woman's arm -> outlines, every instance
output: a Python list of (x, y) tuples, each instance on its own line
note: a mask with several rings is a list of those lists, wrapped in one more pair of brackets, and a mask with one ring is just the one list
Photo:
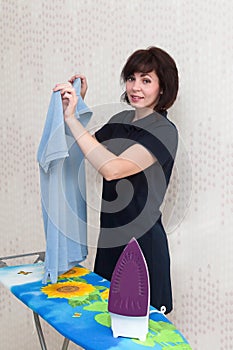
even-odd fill
[(130, 147), (118, 156), (109, 151), (100, 143), (93, 137), (86, 130), (76, 118), (74, 115), (66, 120), (66, 122), (70, 129), (74, 137), (85, 156), (88, 160), (104, 178), (108, 181), (132, 175), (137, 173), (143, 170), (153, 164), (156, 160), (154, 156), (144, 147), (142, 145), (136, 144)]
[(53, 91), (61, 91), (62, 98), (65, 103), (63, 104), (64, 114), (64, 118), (66, 123), (70, 129), (75, 139), (82, 151), (85, 157), (107, 181), (121, 178), (135, 174), (143, 170), (153, 164), (157, 160), (146, 148), (139, 144), (136, 144), (130, 147), (118, 156), (109, 151), (90, 134), (81, 124), (76, 118), (75, 111), (78, 99), (74, 89), (70, 83), (66, 84), (57, 84)]

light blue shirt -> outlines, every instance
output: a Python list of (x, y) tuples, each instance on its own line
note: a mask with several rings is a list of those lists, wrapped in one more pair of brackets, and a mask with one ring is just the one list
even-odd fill
[[(52, 93), (44, 128), (37, 155), (37, 159), (39, 163), (40, 173), (41, 198), (44, 227), (46, 239), (45, 271), (43, 281), (46, 284), (49, 278), (52, 283), (57, 283), (57, 277), (85, 259), (88, 253), (87, 246), (87, 229), (86, 196), (85, 167), (83, 154), (64, 121), (62, 102), (60, 91)], [(86, 105), (80, 95), (80, 91), (81, 83), (80, 79), (76, 79), (73, 85), (76, 91), (78, 98), (78, 104), (76, 108), (76, 113), (77, 117), (83, 126), (86, 126), (91, 117), (92, 113)]]

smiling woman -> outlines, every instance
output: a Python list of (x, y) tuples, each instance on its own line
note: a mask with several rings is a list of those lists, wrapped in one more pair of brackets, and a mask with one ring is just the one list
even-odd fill
[[(144, 254), (149, 269), (151, 292), (151, 304), (158, 309), (165, 305), (168, 314), (172, 309), (172, 296), (170, 276), (170, 259), (167, 238), (162, 224), (160, 208), (169, 182), (177, 149), (178, 137), (176, 126), (167, 119), (167, 110), (175, 101), (178, 89), (178, 74), (174, 60), (164, 51), (156, 47), (151, 47), (144, 50), (138, 50), (131, 55), (123, 68), (121, 76), (125, 84), (126, 90), (122, 98), (135, 109), (124, 111), (114, 116), (92, 136), (80, 123), (75, 115), (75, 111), (78, 99), (72, 84), (78, 76), (72, 77), (68, 83), (55, 85), (54, 91), (61, 91), (63, 102), (64, 118), (66, 122), (84, 155), (103, 177), (103, 185), (101, 215), (101, 226), (94, 271), (105, 278), (110, 280), (117, 261), (126, 244), (135, 236)], [(86, 79), (82, 75), (82, 89), (84, 98), (87, 87)]]
[(155, 108), (158, 102), (161, 93), (160, 89), (159, 80), (157, 75), (154, 70), (150, 72), (148, 73), (135, 73), (127, 78), (126, 85), (126, 92), (129, 102), (131, 106), (137, 108), (134, 120), (138, 120), (141, 116), (145, 116), (145, 111), (142, 109), (148, 109), (148, 113), (150, 113), (150, 110)]
[[(127, 84), (128, 80), (135, 80), (135, 72), (140, 74), (142, 78), (144, 77), (143, 83), (146, 85), (154, 82), (155, 89), (154, 93), (157, 98), (154, 107), (152, 104), (153, 109), (159, 112), (166, 110), (172, 106), (177, 96), (178, 89), (179, 83), (178, 74), (176, 64), (172, 57), (163, 50), (159, 48), (155, 47), (151, 47), (145, 50), (142, 49), (135, 51), (128, 59), (122, 71), (121, 76), (123, 82), (126, 82), (126, 91), (121, 98), (131, 105), (131, 101), (129, 99), (127, 88)], [(156, 82), (159, 87), (159, 93), (156, 89)]]

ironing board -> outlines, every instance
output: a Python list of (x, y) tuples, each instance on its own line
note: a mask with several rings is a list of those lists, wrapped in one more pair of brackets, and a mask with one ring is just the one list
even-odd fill
[(120, 337), (114, 338), (112, 334), (110, 316), (108, 312), (108, 299), (110, 283), (106, 280), (81, 265), (76, 266), (59, 277), (57, 284), (48, 283), (47, 285), (42, 284), (42, 280), (44, 271), (44, 263), (40, 257), (44, 254), (39, 252), (39, 258), (32, 264), (28, 264), (12, 266), (8, 266), (3, 262), (4, 258), (0, 258), (0, 282), (11, 291), (11, 293), (32, 310), (41, 348), (43, 350), (47, 350), (45, 339), (42, 330), (40, 322), (40, 317), (46, 321), (60, 333), (64, 336), (64, 341), (62, 345), (62, 350), (68, 350), (69, 342), (71, 341), (87, 350), (105, 350), (109, 349), (120, 350), (141, 350), (150, 348), (156, 350), (191, 350), (190, 346), (185, 338), (165, 316), (152, 307), (149, 322), (149, 331), (145, 342), (134, 339)]

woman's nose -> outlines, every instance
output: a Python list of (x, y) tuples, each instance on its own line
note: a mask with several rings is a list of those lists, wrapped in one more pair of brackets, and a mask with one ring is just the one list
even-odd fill
[(137, 91), (141, 89), (140, 82), (136, 80), (135, 79), (133, 86), (133, 90)]

